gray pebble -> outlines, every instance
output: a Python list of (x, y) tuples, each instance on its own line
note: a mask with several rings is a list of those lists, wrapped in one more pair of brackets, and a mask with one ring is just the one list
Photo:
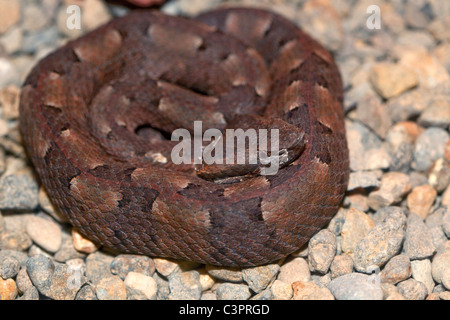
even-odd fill
[(444, 213), (450, 209), (440, 208), (434, 212), (426, 218), (425, 223), (429, 230), (431, 235), (434, 246), (438, 248), (445, 244), (449, 240), (444, 231)]
[(413, 168), (419, 171), (425, 171), (429, 169), (436, 160), (444, 156), (444, 151), (446, 143), (450, 140), (450, 136), (448, 132), (444, 129), (431, 127), (424, 131), (417, 139), (415, 144)]
[(337, 244), (336, 237), (331, 231), (324, 229), (319, 232), (310, 239), (308, 247), (308, 261), (310, 270), (314, 272), (318, 272), (322, 274), (327, 273), (330, 266), (336, 254)]
[(103, 278), (110, 277), (113, 275), (110, 270), (110, 266), (114, 258), (111, 256), (100, 251), (98, 251), (89, 255), (86, 259), (86, 275), (88, 279), (91, 283), (95, 285)]
[(81, 271), (65, 264), (57, 263), (53, 274), (51, 280), (51, 284), (48, 290), (42, 293), (51, 298), (55, 300), (74, 300), (79, 289), (86, 283), (87, 279)]
[(73, 244), (73, 240), (71, 236), (64, 233), (63, 234), (62, 239), (62, 243), (59, 250), (54, 254), (54, 260), (60, 262), (64, 262), (68, 260), (80, 258), (85, 258), (86, 254), (76, 250)]
[(0, 178), (0, 210), (29, 211), (34, 210), (38, 204), (38, 186), (36, 181), (28, 174), (22, 173), (24, 174), (17, 174), (4, 176)]
[(85, 285), (78, 291), (76, 295), (75, 300), (98, 300), (97, 296), (96, 295), (95, 290), (92, 286), (87, 284), (88, 285)]
[(411, 261), (412, 277), (416, 280), (422, 282), (427, 288), (427, 292), (432, 293), (435, 285), (435, 283), (432, 276), (432, 267), (431, 262), (428, 258), (423, 260), (417, 260)]
[(19, 293), (23, 293), (29, 289), (29, 288), (34, 287), (32, 282), (27, 272), (26, 267), (24, 267), (19, 270), (19, 271), (16, 278), (16, 282)]
[(52, 277), (55, 271), (55, 265), (52, 260), (48, 257), (43, 255), (40, 255), (29, 258), (27, 262), (26, 267), (29, 276), (34, 286), (36, 286), (39, 291), (44, 294), (49, 290), (52, 283)]
[(273, 296), (272, 292), (269, 288), (264, 290), (252, 297), (251, 298), (250, 300), (273, 300)]
[(379, 187), (380, 183), (379, 178), (379, 176), (377, 172), (367, 171), (357, 171), (359, 172), (354, 172), (350, 173), (350, 177), (348, 186), (347, 191), (350, 191), (361, 188), (365, 189), (370, 188), (374, 188)]
[(20, 265), (19, 261), (15, 258), (10, 256), (4, 255), (0, 255), (0, 275), (4, 280), (15, 277), (19, 271), (20, 267)]
[(39, 300), (39, 293), (36, 287), (32, 286), (25, 291), (22, 296), (17, 299), (18, 300)]
[(250, 298), (251, 294), (250, 290), (248, 286), (243, 284), (224, 283), (219, 285), (218, 284), (216, 291), (217, 299), (220, 300), (247, 300)]
[(229, 267), (219, 267), (208, 265), (207, 264), (205, 268), (209, 275), (210, 275), (214, 278), (220, 280), (227, 281), (235, 283), (239, 283), (243, 281), (243, 277), (242, 273), (241, 268)]
[(403, 246), (404, 253), (410, 257), (410, 259), (422, 259), (427, 258), (432, 256), (436, 250), (435, 246), (434, 246), (432, 237), (427, 227), (420, 217), (416, 214), (411, 213), (408, 218), (405, 239)]
[(367, 275), (358, 273), (352, 273), (337, 278), (333, 280), (329, 283), (328, 288), (337, 300), (383, 300), (383, 292), (379, 284), (374, 280), (374, 276)]
[(159, 275), (159, 273), (154, 273), (153, 276), (153, 278), (156, 282), (158, 289), (156, 300), (167, 300), (170, 294), (170, 290), (169, 283), (166, 279)]
[(242, 270), (243, 279), (248, 285), (255, 293), (259, 293), (268, 287), (269, 284), (273, 282), (281, 267), (277, 264), (271, 264), (267, 265), (253, 268), (247, 268)]
[(196, 271), (190, 271), (188, 272), (177, 273), (169, 277), (169, 284), (170, 292), (169, 299), (174, 300), (200, 300), (202, 291), (200, 280), (200, 274)]
[(408, 279), (398, 284), (397, 287), (399, 290), (400, 294), (408, 300), (424, 300), (426, 297), (428, 293), (426, 286), (421, 282), (414, 279)]
[(121, 254), (114, 258), (110, 266), (112, 274), (117, 275), (124, 281), (129, 272), (133, 272), (140, 273), (146, 276), (151, 276), (155, 271), (155, 266), (153, 262), (149, 257), (136, 255)]
[(407, 279), (411, 277), (411, 263), (409, 257), (405, 255), (397, 255), (389, 260), (389, 262), (385, 266), (380, 274), (380, 278), (383, 283), (396, 284)]
[(391, 207), (389, 214), (384, 220), (373, 227), (368, 234), (358, 245), (355, 254), (353, 258), (356, 270), (363, 272), (373, 268), (375, 266), (381, 267), (395, 255), (400, 251), (404, 236), (404, 228), (406, 221), (405, 215), (402, 209), (398, 207)]

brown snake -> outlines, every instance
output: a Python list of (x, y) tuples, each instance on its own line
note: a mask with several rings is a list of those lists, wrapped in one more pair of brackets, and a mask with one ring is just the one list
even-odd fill
[[(273, 13), (257, 9), (233, 8), (207, 12), (194, 19), (167, 16), (157, 11), (147, 10), (134, 11), (66, 45), (39, 62), (27, 78), (22, 91), (20, 109), (20, 124), (25, 144), (44, 186), (53, 202), (83, 235), (101, 245), (121, 252), (179, 259), (224, 266), (255, 266), (275, 261), (297, 250), (330, 221), (336, 212), (346, 190), (349, 170), (347, 145), (345, 134), (341, 77), (331, 54), (292, 23)], [(176, 143), (170, 140), (170, 133), (177, 128), (192, 128), (194, 120), (202, 120), (205, 128), (280, 128), (280, 146), (289, 156), (276, 175), (261, 175), (256, 167), (176, 165), (170, 161), (170, 152)]]

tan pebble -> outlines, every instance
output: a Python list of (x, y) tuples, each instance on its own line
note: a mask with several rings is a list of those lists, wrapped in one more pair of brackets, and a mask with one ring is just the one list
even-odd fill
[(13, 279), (9, 279), (5, 280), (0, 277), (0, 300), (14, 300), (18, 294), (18, 290), (15, 282)]
[(408, 68), (401, 65), (389, 63), (378, 63), (371, 69), (369, 79), (375, 89), (383, 98), (388, 99), (396, 96), (418, 85), (419, 81), (417, 74)]
[(38, 245), (47, 251), (54, 253), (60, 249), (62, 242), (62, 233), (60, 228), (57, 224), (52, 221), (48, 220), (35, 216), (30, 216), (27, 221), (26, 230), (31, 239)]
[(321, 288), (313, 282), (296, 282), (292, 284), (293, 292), (293, 300), (334, 300), (334, 296), (331, 293), (329, 289), (325, 288)]
[(81, 252), (88, 253), (92, 253), (96, 251), (97, 251), (100, 246), (85, 238), (75, 229), (72, 229), (72, 234), (73, 244), (76, 250)]
[(5, 32), (14, 25), (19, 22), (21, 15), (21, 8), (20, 1), (16, 0), (0, 0), (0, 34)]
[(423, 185), (415, 187), (412, 191), (407, 198), (407, 204), (411, 213), (415, 213), (423, 219), (425, 219), (428, 215), (437, 195), (436, 191), (431, 185), (427, 184), (428, 185)]
[(271, 287), (271, 289), (273, 296), (274, 300), (289, 300), (292, 298), (293, 294), (293, 290), (291, 285), (279, 280), (275, 280)]

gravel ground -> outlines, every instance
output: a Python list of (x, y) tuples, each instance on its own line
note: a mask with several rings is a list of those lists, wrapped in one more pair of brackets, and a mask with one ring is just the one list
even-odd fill
[[(306, 300), (311, 299), (375, 299), (450, 300), (450, 75), (450, 2), (441, 0), (311, 0), (242, 0), (236, 2), (269, 7), (297, 22), (334, 53), (343, 75), (346, 91), (347, 132), (350, 149), (351, 169), (350, 185), (342, 208), (327, 228), (318, 233), (303, 249), (279, 263), (248, 269), (224, 268), (131, 255), (111, 255), (78, 234), (52, 206), (27, 162), (18, 129), (18, 97), (23, 79), (37, 60), (64, 43), (116, 16), (125, 14), (127, 9), (97, 0), (0, 0), (0, 300), (75, 299), (256, 299)], [(180, 0), (169, 2), (161, 9), (167, 13), (190, 15), (215, 7), (225, 0)], [(71, 4), (81, 4), (83, 25), (81, 30), (68, 30), (66, 7)], [(366, 11), (372, 4), (381, 9), (381, 27), (375, 30), (377, 19)]]

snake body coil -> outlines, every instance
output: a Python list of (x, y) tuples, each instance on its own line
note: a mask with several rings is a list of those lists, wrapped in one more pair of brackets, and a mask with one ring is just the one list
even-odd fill
[[(290, 22), (275, 14), (263, 10), (235, 8), (212, 11), (191, 20), (168, 16), (152, 10), (135, 11), (67, 44), (38, 63), (25, 82), (20, 103), (20, 122), (25, 144), (44, 186), (53, 202), (82, 234), (101, 245), (123, 252), (187, 260), (222, 266), (253, 266), (268, 263), (289, 255), (303, 245), (334, 216), (345, 193), (348, 177), (348, 155), (342, 106), (343, 90), (339, 72), (330, 53)], [(192, 129), (194, 120), (201, 120), (205, 128), (280, 128), (280, 142), (290, 157), (276, 175), (260, 175), (258, 168), (214, 167), (172, 164), (170, 157), (174, 144), (168, 137), (173, 130), (180, 128)]]

